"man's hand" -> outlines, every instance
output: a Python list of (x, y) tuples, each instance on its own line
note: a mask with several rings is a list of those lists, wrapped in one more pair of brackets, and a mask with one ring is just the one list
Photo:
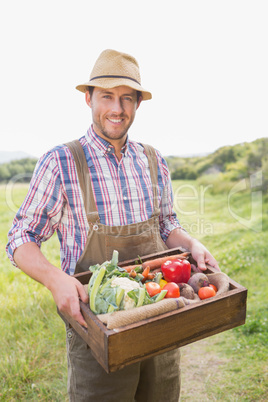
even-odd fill
[(57, 281), (53, 281), (52, 283), (48, 285), (48, 288), (51, 292), (58, 308), (61, 313), (65, 313), (70, 316), (83, 326), (88, 327), (81, 313), (80, 308), (79, 299), (80, 299), (87, 304), (89, 299), (83, 285), (75, 278), (68, 275), (58, 269), (59, 273)]
[(201, 272), (206, 270), (207, 269), (206, 264), (210, 265), (218, 271), (220, 271), (219, 265), (218, 264), (216, 260), (211, 254), (205, 247), (202, 243), (195, 239), (192, 240), (192, 245), (190, 249), (192, 256), (197, 263), (197, 272)]
[(14, 255), (14, 259), (19, 268), (33, 279), (41, 283), (50, 290), (57, 306), (60, 312), (68, 314), (82, 325), (88, 327), (80, 311), (79, 298), (86, 303), (88, 302), (88, 295), (87, 295), (83, 285), (75, 278), (68, 275), (50, 263), (45, 257), (35, 243), (31, 242), (30, 243), (26, 243), (17, 248)]
[(208, 264), (215, 268), (218, 271), (220, 271), (219, 265), (215, 259), (211, 254), (205, 247), (205, 246), (196, 239), (191, 237), (188, 233), (181, 229), (174, 229), (170, 234), (165, 244), (170, 248), (181, 247), (191, 252), (191, 253), (197, 264), (196, 272), (201, 272), (206, 270), (206, 264)]

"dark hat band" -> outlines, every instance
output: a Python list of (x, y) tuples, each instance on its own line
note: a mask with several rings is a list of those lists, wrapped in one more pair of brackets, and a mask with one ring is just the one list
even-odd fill
[(135, 79), (127, 76), (113, 75), (103, 75), (101, 76), (97, 76), (90, 79), (90, 82), (96, 79), (103, 78), (120, 78), (127, 79), (131, 80), (135, 82), (139, 85), (142, 85)]

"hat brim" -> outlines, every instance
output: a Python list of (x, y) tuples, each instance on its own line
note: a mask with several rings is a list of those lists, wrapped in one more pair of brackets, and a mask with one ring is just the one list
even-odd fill
[(76, 86), (76, 89), (84, 93), (88, 90), (88, 87), (98, 87), (106, 89), (109, 89), (114, 88), (120, 86), (127, 86), (138, 91), (142, 92), (142, 96), (143, 100), (149, 100), (152, 98), (152, 94), (148, 91), (147, 91), (134, 81), (128, 79), (122, 78), (97, 78), (99, 79), (94, 79), (94, 82), (92, 81)]

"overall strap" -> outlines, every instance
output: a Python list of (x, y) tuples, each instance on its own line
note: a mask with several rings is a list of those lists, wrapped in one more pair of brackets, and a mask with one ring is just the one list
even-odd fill
[(154, 207), (154, 215), (158, 215), (160, 212), (158, 202), (158, 190), (157, 192), (158, 186), (158, 166), (156, 154), (155, 149), (150, 145), (146, 144), (142, 144), (145, 150), (148, 160), (150, 172), (153, 191)]
[[(92, 188), (91, 179), (89, 174), (89, 170), (84, 151), (82, 146), (78, 140), (74, 140), (65, 144), (70, 150), (73, 156), (76, 166), (80, 186), (84, 203), (84, 205), (87, 217), (89, 223), (95, 223), (99, 218), (99, 217), (94, 197)], [(145, 150), (146, 155), (148, 159), (149, 168), (150, 172), (153, 191), (154, 207), (154, 215), (158, 215), (159, 211), (157, 191), (158, 183), (158, 167), (155, 149), (151, 146), (147, 144), (142, 144)]]
[(70, 150), (73, 156), (75, 162), (76, 168), (78, 174), (78, 178), (81, 190), (85, 208), (87, 219), (89, 223), (95, 223), (99, 218), (91, 184), (91, 179), (89, 174), (89, 170), (87, 162), (83, 148), (79, 140), (75, 140), (65, 144)]

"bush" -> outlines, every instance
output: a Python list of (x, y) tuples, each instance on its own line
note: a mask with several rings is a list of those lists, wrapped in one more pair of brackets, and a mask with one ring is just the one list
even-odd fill
[(193, 180), (197, 178), (197, 173), (192, 166), (183, 166), (178, 168), (171, 174), (172, 181), (173, 180)]
[(20, 178), (17, 178), (16, 182), (29, 182), (32, 174), (34, 170), (37, 160), (35, 159), (28, 158), (24, 158), (24, 159), (17, 160), (6, 163), (0, 165), (0, 182), (7, 182), (15, 177), (15, 176), (20, 175)]

